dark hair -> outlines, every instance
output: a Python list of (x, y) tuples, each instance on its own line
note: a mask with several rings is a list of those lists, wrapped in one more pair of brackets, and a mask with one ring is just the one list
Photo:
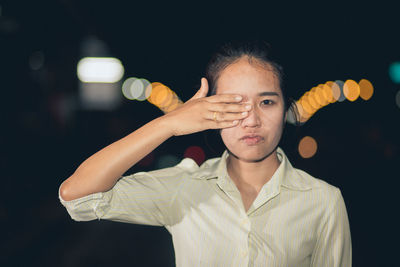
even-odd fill
[(217, 90), (217, 82), (222, 71), (227, 67), (243, 57), (247, 57), (250, 63), (253, 63), (253, 59), (257, 61), (254, 63), (260, 63), (270, 67), (278, 79), (284, 102), (285, 111), (287, 111), (295, 105), (292, 106), (293, 100), (287, 96), (283, 81), (284, 75), (283, 68), (277, 63), (270, 58), (269, 54), (270, 50), (270, 46), (268, 43), (260, 41), (254, 41), (252, 42), (245, 42), (227, 43), (221, 46), (216, 52), (209, 62), (206, 68), (206, 72), (205, 76), (209, 84), (209, 95), (215, 95)]

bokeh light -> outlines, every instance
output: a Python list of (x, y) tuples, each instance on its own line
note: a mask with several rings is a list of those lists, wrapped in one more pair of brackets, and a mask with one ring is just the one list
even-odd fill
[(299, 100), (295, 101), (294, 106), (296, 108), (288, 113), (287, 122), (294, 124), (298, 123), (303, 124), (307, 121), (320, 109), (332, 103), (339, 102), (343, 102), (346, 98), (350, 101), (354, 101), (361, 97), (367, 101), (373, 94), (373, 86), (367, 79), (363, 79), (358, 83), (350, 79), (345, 82), (340, 80), (332, 81), (328, 81), (324, 84), (320, 84), (317, 86), (312, 88), (301, 96)]
[(374, 90), (372, 83), (368, 80), (364, 79), (362, 79), (359, 81), (360, 91), (360, 97), (364, 100), (368, 100), (372, 97)]
[(142, 101), (147, 99), (150, 103), (156, 106), (160, 109), (165, 113), (170, 112), (182, 105), (183, 103), (179, 98), (175, 92), (165, 85), (159, 82), (155, 82), (151, 83), (147, 80), (142, 78), (130, 77), (123, 82), (122, 88), (122, 92), (125, 97), (130, 100), (137, 100)]
[(133, 98), (136, 99), (140, 96), (141, 96), (145, 89), (143, 84), (141, 80), (140, 79), (136, 79), (131, 83), (130, 87), (130, 91), (132, 95)]
[(324, 89), (324, 85), (320, 84), (318, 86), (313, 88), (312, 90), (314, 91), (314, 95), (317, 101), (320, 105), (322, 107), (323, 107), (329, 104), (329, 102), (327, 98), (324, 93), (325, 87)]
[(400, 108), (400, 90), (399, 90), (396, 95), (395, 100), (398, 107)]
[(389, 67), (389, 75), (391, 79), (394, 83), (400, 83), (400, 62), (393, 62)]
[(151, 165), (154, 161), (155, 158), (154, 153), (153, 151), (151, 152), (146, 156), (140, 160), (137, 164), (138, 166), (147, 167)]
[(124, 72), (124, 68), (120, 60), (110, 57), (85, 57), (78, 62), (77, 69), (77, 74), (80, 81), (86, 83), (115, 83), (119, 81), (123, 76)]
[(360, 96), (360, 87), (358, 83), (353, 80), (348, 80), (344, 83), (343, 87), (343, 91), (344, 95), (348, 100), (353, 102), (354, 101)]
[(310, 90), (311, 91), (306, 92), (305, 97), (313, 109), (313, 113), (315, 113), (320, 107), (320, 106), (316, 100), (314, 94), (314, 92)]
[(147, 100), (151, 103), (159, 108), (165, 113), (166, 113), (170, 112), (178, 107), (182, 104), (184, 104), (182, 102), (176, 94), (175, 92), (174, 92), (169, 88), (163, 84), (158, 82), (154, 82), (151, 84), (152, 88), (151, 93)]
[(150, 96), (148, 100), (151, 103), (162, 109), (163, 108), (167, 106), (171, 103), (173, 97), (173, 93), (171, 89), (170, 89), (166, 86), (160, 83), (152, 83), (152, 88), (153, 88)]
[(185, 150), (184, 155), (185, 158), (191, 158), (199, 165), (200, 165), (204, 162), (205, 158), (205, 153), (203, 149), (201, 147), (197, 146), (190, 146)]
[(140, 101), (144, 101), (145, 100), (151, 95), (152, 87), (151, 83), (146, 79), (142, 78), (138, 80), (140, 81), (142, 85), (142, 89), (140, 94), (136, 98), (136, 100)]
[(308, 96), (305, 94), (299, 101), (305, 112), (311, 115), (312, 114), (316, 111), (315, 110), (310, 104), (308, 100)]
[[(340, 90), (334, 89), (337, 90), (336, 97), (339, 92), (339, 97), (337, 99), (338, 102), (343, 102), (346, 98), (343, 92), (343, 90), (344, 82), (341, 80), (336, 80), (335, 83), (339, 89)], [(333, 86), (332, 88), (334, 88)]]
[(131, 78), (126, 79), (123, 84), (122, 87), (122, 92), (125, 97), (126, 98), (130, 100), (134, 100), (135, 99), (134, 94), (133, 96), (131, 89), (131, 85), (134, 84), (132, 83), (138, 79), (134, 77), (129, 77)]
[(177, 165), (180, 161), (181, 160), (177, 157), (173, 155), (167, 154), (168, 155), (164, 155), (160, 157), (159, 157), (156, 163), (156, 169), (161, 169), (171, 167)]
[(315, 139), (309, 136), (304, 136), (300, 141), (298, 147), (298, 151), (301, 157), (306, 158), (310, 158), (314, 156), (316, 154), (317, 150), (317, 143)]
[(326, 96), (330, 103), (335, 103), (340, 96), (340, 89), (335, 82), (331, 81), (329, 81), (325, 83), (326, 87), (325, 88), (325, 93), (324, 95)]
[(122, 92), (125, 97), (130, 100), (137, 100), (141, 101), (145, 100), (149, 97), (151, 93), (152, 87), (149, 81), (145, 79), (141, 78), (131, 77), (127, 79), (123, 82), (122, 88)]
[(302, 124), (306, 122), (312, 115), (313, 114), (311, 114), (306, 111), (305, 110), (302, 105), (298, 100), (296, 103), (297, 107), (296, 105), (298, 112), (298, 117), (300, 124)]
[(314, 110), (311, 105), (307, 102), (307, 100), (304, 95), (299, 99), (299, 100), (295, 102), (296, 108), (295, 106), (295, 111), (299, 112), (298, 113), (297, 115), (300, 124), (302, 124), (306, 122), (312, 115), (314, 111)]

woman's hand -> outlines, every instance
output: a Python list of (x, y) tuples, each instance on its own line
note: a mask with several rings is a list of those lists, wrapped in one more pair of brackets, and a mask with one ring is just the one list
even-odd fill
[(240, 95), (228, 94), (215, 95), (208, 97), (206, 97), (208, 90), (208, 83), (206, 79), (202, 77), (201, 82), (201, 87), (194, 96), (180, 107), (162, 117), (168, 121), (168, 126), (171, 127), (172, 134), (176, 136), (189, 134), (202, 131), (209, 129), (217, 129), (233, 127), (237, 125), (241, 119), (243, 119), (248, 116), (248, 112), (252, 106), (241, 103), (242, 98)]

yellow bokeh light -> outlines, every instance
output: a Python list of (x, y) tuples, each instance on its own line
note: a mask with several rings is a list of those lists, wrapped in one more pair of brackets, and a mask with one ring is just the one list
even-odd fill
[(359, 83), (360, 91), (360, 97), (364, 100), (368, 100), (372, 97), (374, 90), (374, 88), (371, 82), (365, 79), (361, 79)]
[(310, 114), (312, 115), (315, 111), (315, 109), (309, 104), (308, 100), (305, 96), (304, 94), (300, 99), (300, 101), (299, 99), (300, 104), (306, 113)]
[(182, 105), (183, 103), (180, 99), (176, 97), (176, 98), (174, 97), (172, 102), (166, 107), (162, 110), (166, 113), (170, 112), (176, 109)]
[(323, 107), (330, 103), (328, 102), (323, 94), (323, 88), (321, 84), (316, 87), (312, 88), (312, 90), (310, 91), (314, 92), (314, 97), (320, 106)]
[(306, 99), (313, 109), (313, 110), (312, 114), (313, 113), (319, 109), (320, 107), (320, 106), (317, 102), (314, 97), (314, 93), (310, 91), (309, 91), (305, 93), (304, 98)]
[(301, 157), (306, 158), (310, 158), (314, 156), (317, 151), (317, 143), (315, 139), (309, 136), (304, 136), (299, 143), (298, 148), (299, 153)]
[(158, 107), (160, 109), (165, 113), (166, 113), (170, 112), (178, 107), (183, 103), (176, 94), (176, 93), (169, 88), (163, 84), (158, 82), (154, 82), (150, 85), (152, 86), (151, 93), (147, 100), (151, 103)]
[(306, 122), (312, 115), (313, 114), (311, 114), (306, 111), (305, 110), (300, 102), (296, 102), (297, 107), (299, 114), (299, 118), (298, 118), (300, 123), (302, 124)]
[(164, 86), (160, 87), (159, 85), (158, 90), (158, 94), (155, 95), (154, 100), (155, 104), (160, 108), (163, 108), (169, 105), (173, 97), (173, 93), (172, 92), (168, 87)]
[(327, 84), (324, 84), (320, 85), (322, 88), (321, 92), (323, 96), (328, 103), (332, 103), (336, 101), (335, 100), (333, 96), (331, 87)]
[(343, 92), (346, 98), (350, 101), (354, 101), (359, 97), (360, 93), (360, 87), (357, 82), (356, 82), (353, 80), (348, 80), (344, 83), (343, 88)]
[(335, 102), (339, 100), (341, 96), (341, 91), (340, 87), (337, 83), (333, 82), (331, 85), (332, 94), (334, 99), (335, 99)]
[(145, 100), (149, 98), (151, 94), (153, 88), (152, 83), (149, 83), (145, 90), (145, 93), (143, 101), (144, 100)]
[[(151, 82), (152, 89), (151, 93), (147, 100), (151, 103), (157, 106), (160, 106), (160, 100), (167, 95), (167, 91), (170, 89), (161, 83), (157, 82), (153, 82), (152, 84)], [(161, 95), (161, 97), (158, 96)]]
[[(339, 97), (336, 100), (335, 95), (339, 95), (340, 97), (340, 89), (335, 82), (331, 81), (329, 81), (324, 84), (327, 85), (329, 89), (329, 92), (326, 92), (326, 96), (327, 94), (330, 98), (330, 103), (335, 103)], [(325, 90), (327, 90), (326, 88)]]
[(292, 121), (292, 123), (302, 123), (306, 122), (303, 120), (302, 122), (302, 117), (304, 117), (304, 115), (303, 115), (305, 112), (302, 106), (299, 101), (295, 101), (294, 103), (294, 107), (293, 109), (288, 111), (288, 116), (287, 120), (290, 121)]

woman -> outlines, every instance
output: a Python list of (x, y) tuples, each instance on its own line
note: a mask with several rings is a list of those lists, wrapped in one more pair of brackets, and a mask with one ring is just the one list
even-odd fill
[[(293, 168), (283, 151), (278, 146), (282, 133), (289, 105), (281, 83), (282, 72), (280, 66), (268, 59), (266, 47), (256, 44), (224, 46), (214, 57), (208, 65), (206, 79), (202, 78), (201, 87), (193, 97), (179, 108), (146, 124), (129, 135), (101, 150), (86, 160), (60, 187), (60, 199), (73, 219), (80, 221), (103, 219), (133, 223), (164, 226), (172, 234), (177, 266), (351, 266), (351, 242), (348, 219), (344, 202), (339, 189), (311, 176), (303, 171)], [(221, 157), (208, 160), (199, 167), (192, 159), (183, 159), (177, 166), (149, 172), (142, 172), (120, 178), (126, 171), (168, 138), (203, 131), (209, 129), (218, 129), (226, 148)]]

